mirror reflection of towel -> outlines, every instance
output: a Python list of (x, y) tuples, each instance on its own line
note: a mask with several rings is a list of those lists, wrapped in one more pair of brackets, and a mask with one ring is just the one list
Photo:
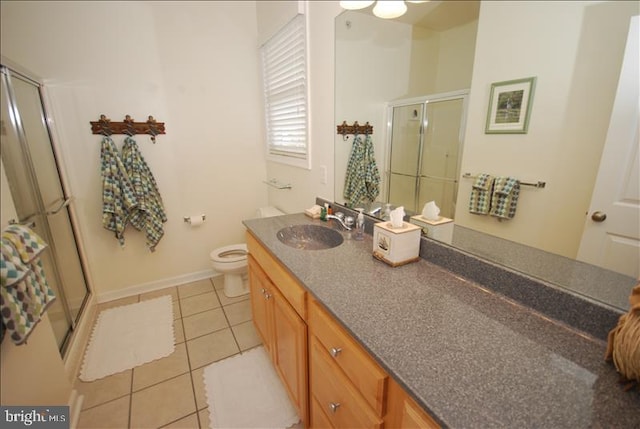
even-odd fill
[(345, 184), (344, 197), (349, 203), (351, 207), (357, 207), (360, 203), (365, 201), (372, 202), (376, 199), (379, 193), (380, 174), (374, 156), (374, 150), (371, 136), (367, 135), (364, 142), (360, 136), (356, 135), (353, 144), (352, 149), (347, 168)]
[(489, 213), (491, 198), (491, 193), (494, 181), (494, 178), (488, 174), (483, 173), (478, 175), (473, 185), (470, 196), (469, 209), (470, 213), (477, 214), (481, 214), (485, 215)]
[(511, 219), (515, 216), (517, 203), (520, 190), (520, 182), (516, 179), (512, 177), (497, 177), (494, 182), (494, 186), (491, 201), (491, 206), (489, 215), (504, 219)]

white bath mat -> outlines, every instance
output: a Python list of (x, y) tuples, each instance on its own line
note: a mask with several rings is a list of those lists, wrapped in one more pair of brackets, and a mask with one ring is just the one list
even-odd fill
[(81, 380), (89, 382), (120, 372), (169, 355), (175, 350), (175, 340), (173, 326), (173, 308), (170, 294), (161, 297), (137, 303), (105, 310), (100, 313), (97, 320), (86, 351), (80, 375)]
[(215, 363), (205, 368), (203, 376), (209, 409), (211, 428), (287, 428), (298, 422), (299, 418), (290, 400), (263, 347), (261, 346), (235, 356)]

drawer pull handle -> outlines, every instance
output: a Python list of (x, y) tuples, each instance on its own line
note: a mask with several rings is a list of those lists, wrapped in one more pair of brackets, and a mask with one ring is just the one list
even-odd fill
[(266, 289), (265, 288), (261, 288), (261, 292), (264, 296), (266, 293)]
[(264, 293), (266, 294), (264, 295), (266, 300), (269, 300), (272, 296), (272, 295), (268, 293)]
[(342, 349), (340, 348), (331, 348), (330, 353), (334, 358), (337, 358), (340, 353), (342, 352)]
[(329, 404), (329, 407), (332, 413), (336, 413), (341, 404), (339, 403), (333, 403), (333, 402)]

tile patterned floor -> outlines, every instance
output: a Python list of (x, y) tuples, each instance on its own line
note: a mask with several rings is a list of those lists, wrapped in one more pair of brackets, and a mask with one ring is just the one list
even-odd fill
[(83, 409), (80, 415), (78, 429), (115, 428), (191, 428), (209, 428), (209, 416), (204, 388), (203, 375), (204, 368), (214, 362), (262, 344), (252, 324), (249, 295), (231, 299), (222, 294), (223, 277), (213, 278), (119, 300), (99, 305), (99, 310), (133, 303), (169, 294), (173, 300), (176, 347), (175, 352), (165, 358), (89, 383), (76, 380), (75, 387), (84, 397)]

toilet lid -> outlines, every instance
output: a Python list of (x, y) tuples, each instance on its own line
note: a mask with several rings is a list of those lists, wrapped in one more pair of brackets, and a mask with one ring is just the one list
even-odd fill
[(211, 252), (210, 257), (213, 261), (224, 263), (228, 263), (246, 260), (247, 256), (247, 249), (246, 244), (239, 244), (218, 248)]

